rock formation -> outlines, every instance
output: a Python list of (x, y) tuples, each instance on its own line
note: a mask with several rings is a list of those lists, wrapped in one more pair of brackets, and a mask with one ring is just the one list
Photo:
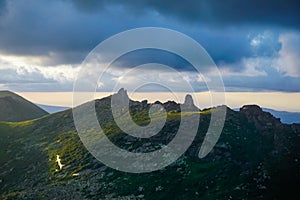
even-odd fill
[(275, 117), (268, 112), (263, 111), (259, 106), (255, 105), (246, 105), (241, 108), (240, 107), (240, 112), (245, 114), (248, 120), (249, 121), (253, 122), (256, 128), (263, 134), (269, 132), (269, 129), (273, 129), (281, 125), (280, 119)]
[(128, 106), (129, 102), (129, 98), (127, 92), (128, 91), (123, 88), (121, 88), (116, 94), (112, 95), (112, 105), (115, 106)]
[(185, 100), (183, 104), (182, 105), (184, 108), (185, 109), (189, 111), (199, 111), (199, 107), (198, 109), (194, 104), (194, 103), (193, 99), (191, 95), (188, 94), (185, 96)]

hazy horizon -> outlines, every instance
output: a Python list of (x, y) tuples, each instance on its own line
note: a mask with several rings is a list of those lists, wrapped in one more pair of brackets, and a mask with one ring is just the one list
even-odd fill
[[(300, 93), (267, 92), (225, 92), (226, 104), (228, 106), (231, 108), (239, 108), (244, 105), (255, 104), (265, 108), (268, 108), (280, 111), (296, 112), (300, 112), (299, 104), (298, 99), (300, 99)], [(34, 103), (44, 105), (55, 106), (72, 107), (73, 101), (73, 92), (16, 92), (16, 93)], [(138, 92), (134, 93), (128, 92), (129, 97), (134, 100), (140, 101), (147, 100), (152, 103), (156, 101), (167, 102), (165, 101), (171, 100), (182, 103), (186, 94), (191, 94), (191, 93), (181, 92), (168, 93), (166, 92)], [(202, 109), (211, 107), (219, 105), (211, 105), (210, 92), (200, 92), (198, 93), (192, 93), (195, 101), (195, 105)], [(108, 96), (114, 93), (113, 92), (97, 92), (94, 99), (99, 99)], [(195, 96), (198, 100), (198, 103), (195, 98)]]

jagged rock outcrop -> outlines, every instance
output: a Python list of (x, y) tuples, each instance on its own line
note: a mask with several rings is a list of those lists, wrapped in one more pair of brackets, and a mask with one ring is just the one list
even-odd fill
[(142, 105), (143, 110), (144, 109), (148, 108), (148, 101), (147, 100), (143, 100), (141, 103)]
[(174, 101), (169, 101), (165, 103), (163, 103), (163, 105), (167, 112), (168, 111), (172, 111), (179, 112), (180, 110), (180, 104), (179, 104)]
[(163, 104), (159, 101), (156, 101), (152, 104), (158, 104), (162, 105)]
[(194, 105), (194, 103), (193, 99), (191, 95), (187, 94), (185, 97), (185, 100), (183, 104), (181, 105), (184, 106), (185, 109), (189, 111), (199, 111), (199, 108)]
[(255, 105), (246, 105), (241, 108), (240, 107), (240, 112), (245, 114), (249, 122), (253, 122), (256, 128), (263, 134), (269, 133), (271, 129), (275, 129), (281, 126), (282, 126), (280, 119), (275, 117), (271, 114), (268, 112), (263, 111), (259, 106)]
[(128, 91), (123, 88), (121, 88), (117, 93), (112, 95), (112, 105), (115, 106), (128, 106), (130, 98), (129, 100), (129, 98), (127, 92)]

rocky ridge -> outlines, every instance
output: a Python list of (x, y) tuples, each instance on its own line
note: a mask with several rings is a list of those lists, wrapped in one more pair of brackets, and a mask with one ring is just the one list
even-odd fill
[[(89, 153), (82, 144), (73, 123), (71, 110), (58, 113), (33, 121), (12, 124), (0, 123), (0, 131), (2, 135), (0, 142), (1, 154), (0, 160), (1, 166), (0, 197), (4, 199), (65, 199), (69, 197), (76, 199), (197, 199), (276, 199), (291, 198), (299, 195), (300, 165), (300, 133), (298, 125), (285, 125), (268, 113), (264, 112), (257, 105), (249, 105), (244, 107), (238, 112), (224, 106), (193, 112), (200, 115), (200, 120), (198, 133), (192, 145), (183, 156), (169, 166), (158, 171), (144, 174), (128, 174), (106, 167)], [(155, 151), (172, 140), (180, 124), (180, 104), (171, 101), (163, 103), (159, 102), (168, 112), (168, 118), (165, 125), (160, 133), (148, 139), (129, 137), (125, 134), (114, 124), (110, 108), (111, 96), (95, 101), (95, 105), (99, 121), (110, 140), (123, 149), (134, 152), (148, 152)], [(200, 160), (197, 155), (210, 122), (211, 113), (221, 108), (226, 108), (227, 114), (224, 128), (218, 142), (209, 155)], [(149, 122), (148, 110), (151, 104), (146, 101), (141, 102), (129, 100), (130, 112), (133, 119), (139, 124), (143, 125)], [(122, 102), (129, 97), (125, 90), (121, 90), (118, 94)], [(186, 97), (185, 106), (193, 107), (192, 98)], [(63, 165), (61, 170), (56, 160), (58, 154)]]

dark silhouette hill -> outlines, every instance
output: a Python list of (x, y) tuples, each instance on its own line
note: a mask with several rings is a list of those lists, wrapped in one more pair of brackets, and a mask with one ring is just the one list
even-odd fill
[(12, 92), (8, 91), (0, 91), (0, 121), (15, 122), (29, 120), (41, 117), (48, 114), (47, 112), (42, 109), (31, 102), (16, 94)]

